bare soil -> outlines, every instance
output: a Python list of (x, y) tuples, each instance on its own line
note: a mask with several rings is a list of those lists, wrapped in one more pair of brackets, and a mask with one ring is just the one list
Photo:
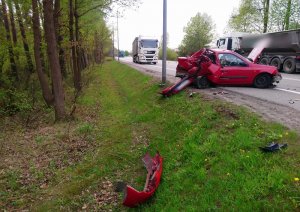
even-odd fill
[(242, 94), (235, 92), (225, 90), (227, 89), (217, 88), (212, 88), (208, 89), (201, 90), (193, 89), (193, 91), (199, 92), (210, 96), (213, 98), (221, 99), (232, 103), (238, 105), (244, 106), (252, 111), (256, 113), (263, 119), (268, 121), (280, 123), (292, 130), (300, 134), (300, 112), (290, 107), (285, 106), (281, 105), (265, 100)]

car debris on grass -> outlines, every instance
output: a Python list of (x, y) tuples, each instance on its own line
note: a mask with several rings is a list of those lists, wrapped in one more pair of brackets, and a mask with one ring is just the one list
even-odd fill
[(147, 170), (147, 174), (146, 181), (143, 191), (138, 191), (132, 187), (128, 185), (127, 185), (125, 189), (125, 193), (123, 203), (123, 205), (130, 207), (134, 207), (141, 203), (142, 203), (149, 199), (154, 193), (158, 186), (159, 185), (162, 173), (162, 163), (163, 159), (157, 151), (157, 154), (152, 158), (148, 153), (144, 156), (142, 160)]

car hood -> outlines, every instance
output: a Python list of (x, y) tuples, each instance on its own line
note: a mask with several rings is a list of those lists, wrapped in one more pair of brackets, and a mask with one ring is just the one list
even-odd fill
[(258, 64), (252, 64), (251, 66), (256, 69), (264, 71), (274, 75), (278, 74), (279, 72), (276, 67), (268, 65)]
[(255, 48), (253, 48), (253, 49), (248, 56), (248, 58), (252, 60), (255, 64), (257, 61), (259, 56), (264, 49), (265, 48), (269, 45), (270, 41), (271, 40), (267, 37), (264, 38), (260, 40), (255, 44)]

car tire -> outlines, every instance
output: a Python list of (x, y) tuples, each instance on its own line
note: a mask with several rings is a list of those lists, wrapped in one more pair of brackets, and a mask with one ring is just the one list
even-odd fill
[(270, 63), (270, 65), (276, 67), (279, 72), (281, 68), (281, 62), (279, 58), (273, 58)]
[(200, 76), (196, 78), (195, 84), (198, 89), (204, 89), (209, 87), (210, 85), (210, 81), (206, 78), (208, 77), (202, 76)]
[(259, 88), (266, 88), (270, 87), (271, 83), (271, 76), (268, 74), (261, 74), (257, 76), (254, 80), (254, 87)]
[(260, 59), (259, 64), (266, 65), (268, 65), (269, 61), (268, 58), (264, 57)]
[(283, 65), (283, 69), (282, 67), (283, 72), (290, 74), (294, 72), (295, 72), (296, 64), (294, 59), (292, 58), (288, 58), (284, 61)]
[(158, 63), (154, 62), (152, 63), (155, 65)]

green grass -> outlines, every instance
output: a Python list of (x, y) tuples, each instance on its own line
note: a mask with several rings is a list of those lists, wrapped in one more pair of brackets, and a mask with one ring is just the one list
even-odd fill
[[(84, 206), (89, 210), (128, 210), (121, 205), (122, 195), (118, 196), (117, 203), (108, 201), (106, 205), (101, 205), (95, 200), (94, 196), (103, 190), (101, 186), (104, 181), (116, 182), (124, 181), (141, 191), (145, 182), (146, 172), (140, 159), (147, 151), (154, 155), (158, 149), (164, 159), (162, 181), (155, 194), (149, 201), (136, 209), (150, 211), (201, 211), (214, 210), (259, 211), (263, 210), (288, 211), (300, 209), (300, 183), (293, 179), (300, 176), (300, 147), (297, 135), (278, 124), (265, 122), (245, 109), (230, 104), (215, 100), (209, 100), (200, 94), (196, 94), (190, 99), (185, 91), (170, 98), (161, 98), (160, 94), (159, 82), (124, 65), (111, 61), (94, 70), (91, 83), (84, 91), (79, 100), (79, 105), (87, 110), (93, 111), (98, 115), (92, 120), (93, 124), (82, 122), (77, 129), (77, 133), (84, 136), (91, 132), (95, 138), (95, 148), (91, 151), (79, 162), (62, 170), (57, 170), (48, 187), (35, 193), (37, 198), (31, 206), (33, 210), (43, 211), (48, 210), (53, 211), (80, 210)], [(272, 141), (289, 144), (288, 149), (272, 154), (261, 153), (258, 147), (265, 145)], [(18, 186), (13, 177), (10, 183), (12, 187)]]

